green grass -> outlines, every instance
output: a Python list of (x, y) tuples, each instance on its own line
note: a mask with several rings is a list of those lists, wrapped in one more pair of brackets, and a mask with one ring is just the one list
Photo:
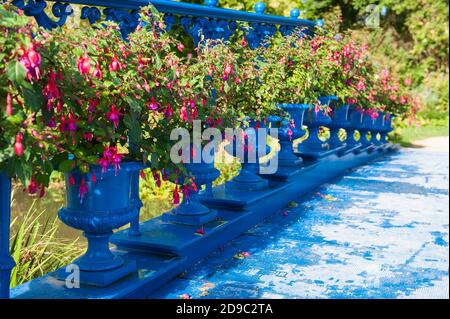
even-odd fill
[(404, 147), (414, 147), (414, 142), (432, 137), (443, 136), (449, 136), (449, 128), (447, 124), (447, 126), (433, 125), (425, 125), (427, 126), (415, 127), (412, 126), (410, 127), (401, 128), (397, 130), (392, 138), (391, 138), (393, 142), (400, 143)]

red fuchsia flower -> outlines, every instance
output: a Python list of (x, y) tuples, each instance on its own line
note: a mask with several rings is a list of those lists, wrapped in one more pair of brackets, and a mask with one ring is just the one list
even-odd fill
[(368, 109), (367, 112), (371, 119), (374, 120), (378, 118), (379, 116), (379, 114), (377, 110), (372, 109)]
[(117, 153), (113, 155), (111, 161), (114, 166), (115, 172), (116, 176), (119, 169), (120, 171), (120, 165), (123, 156), (120, 154)]
[(116, 72), (122, 69), (122, 65), (118, 60), (116, 55), (114, 55), (110, 62), (109, 67), (110, 72)]
[(96, 183), (97, 181), (97, 177), (94, 171), (93, 170), (91, 177), (91, 179), (92, 183)]
[(89, 132), (85, 132), (84, 134), (83, 132), (83, 138), (88, 141), (92, 141), (93, 137), (93, 133)]
[(110, 110), (107, 114), (109, 120), (113, 125), (115, 129), (117, 129), (120, 121), (120, 117), (123, 116), (123, 112), (122, 114), (118, 109), (116, 109), (115, 105), (112, 105)]
[(14, 150), (16, 156), (21, 157), (23, 154), (23, 146), (22, 142), (23, 138), (23, 134), (20, 132), (18, 132), (15, 139)]
[(91, 64), (91, 59), (86, 54), (84, 57), (82, 56), (79, 57), (77, 64), (77, 68), (80, 74), (83, 75), (88, 75), (90, 74)]
[(186, 106), (182, 106), (180, 110), (180, 116), (181, 120), (182, 120), (186, 122), (189, 120), (189, 119)]
[(102, 168), (102, 174), (106, 173), (107, 172), (107, 168), (109, 164), (109, 162), (107, 158), (103, 157), (99, 159), (98, 163)]
[(59, 99), (60, 97), (60, 93), (56, 83), (57, 75), (51, 70), (49, 71), (49, 76), (48, 81), (46, 85), (43, 90), (43, 95), (44, 95), (46, 99), (51, 101), (55, 99)]
[(396, 101), (397, 100), (397, 96), (395, 95), (390, 95), (389, 98), (391, 101)]
[(199, 235), (203, 235), (201, 236), (205, 235), (205, 230), (203, 228), (202, 226), (202, 228), (195, 231), (195, 234)]
[(41, 189), (39, 195), (40, 199), (41, 198), (45, 196), (45, 186), (43, 185), (41, 185)]
[(75, 180), (72, 174), (70, 174), (69, 177), (69, 185), (73, 186), (75, 184)]
[(75, 118), (73, 114), (69, 113), (68, 116), (67, 123), (67, 130), (72, 133), (76, 131), (77, 129), (77, 124), (76, 124), (78, 120)]
[(179, 52), (183, 52), (184, 48), (184, 45), (180, 43), (178, 44), (177, 45), (177, 49)]
[(21, 52), (23, 52), (19, 60), (19, 62), (23, 65), (26, 70), (26, 79), (31, 82), (35, 79), (38, 80), (40, 77), (40, 72), (41, 56), (35, 49), (34, 43), (30, 45), (32, 46), (27, 50), (25, 50), (22, 46)]
[(88, 192), (88, 188), (85, 182), (85, 180), (83, 177), (79, 186), (79, 191), (80, 203), (82, 203), (85, 196)]
[(13, 115), (12, 104), (12, 96), (10, 92), (8, 92), (6, 100), (6, 114), (9, 116)]
[(46, 124), (49, 128), (56, 128), (56, 126), (57, 126), (55, 117), (51, 117)]
[(37, 184), (34, 178), (34, 176), (32, 176), (30, 180), (30, 182), (28, 188), (29, 194), (36, 194), (37, 190)]
[(360, 91), (364, 91), (366, 89), (366, 85), (364, 80), (362, 79), (358, 82), (357, 87), (357, 89)]
[(241, 44), (243, 47), (247, 46), (247, 42), (244, 36), (241, 38)]
[(411, 86), (412, 84), (412, 79), (409, 77), (404, 80), (404, 84), (407, 86)]
[(103, 79), (103, 74), (100, 67), (99, 63), (97, 63), (94, 70), (92, 74), (93, 77), (98, 79), (101, 80)]
[(169, 118), (173, 116), (173, 111), (171, 107), (170, 103), (167, 103), (167, 106), (165, 110), (164, 109), (164, 114), (165, 118)]
[(172, 194), (173, 198), (173, 204), (178, 205), (180, 202), (180, 198), (178, 188), (178, 186), (176, 186)]
[(156, 187), (161, 187), (161, 184), (160, 173), (156, 171), (152, 171), (152, 173), (155, 183), (158, 186)]
[(403, 104), (408, 104), (409, 101), (407, 96), (402, 96), (404, 95), (400, 96), (400, 103)]
[(159, 109), (160, 108), (160, 104), (155, 102), (154, 96), (153, 98), (152, 96), (150, 104), (149, 102), (148, 104), (148, 108), (153, 111), (155, 111)]

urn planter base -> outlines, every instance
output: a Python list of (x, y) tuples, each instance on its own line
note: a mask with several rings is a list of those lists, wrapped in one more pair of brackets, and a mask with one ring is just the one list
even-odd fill
[(217, 216), (217, 211), (213, 210), (209, 210), (205, 214), (195, 215), (184, 215), (173, 212), (165, 213), (162, 217), (162, 221), (178, 224), (196, 226), (201, 226), (210, 222), (214, 220)]
[[(80, 270), (79, 275), (80, 284), (84, 285), (100, 287), (107, 287), (131, 274), (134, 274), (137, 270), (137, 266), (135, 261), (131, 260), (122, 261), (121, 257), (114, 256), (120, 260), (122, 265), (116, 268), (108, 270), (102, 271), (86, 271)], [(56, 276), (59, 280), (66, 281), (70, 281), (71, 280), (69, 276), (73, 275), (74, 273), (72, 268), (67, 269), (65, 268), (61, 268), (56, 272)]]

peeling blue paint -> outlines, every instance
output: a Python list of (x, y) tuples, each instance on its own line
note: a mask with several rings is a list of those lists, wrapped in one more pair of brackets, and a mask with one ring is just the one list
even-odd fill
[[(332, 184), (328, 184), (317, 191), (322, 196), (312, 195), (297, 207), (288, 209), (288, 216), (278, 214), (251, 229), (190, 269), (182, 278), (178, 277), (148, 297), (157, 298), (178, 298), (183, 294), (189, 294), (193, 298), (430, 298), (449, 298), (449, 258), (448, 153), (431, 153), (420, 150), (405, 150), (388, 159), (379, 161), (360, 168)], [(242, 259), (232, 258), (240, 251), (249, 252), (249, 257)], [(337, 200), (327, 201), (328, 194)]]

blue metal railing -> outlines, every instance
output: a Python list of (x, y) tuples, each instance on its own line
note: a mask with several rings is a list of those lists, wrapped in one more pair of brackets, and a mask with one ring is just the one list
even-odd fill
[[(298, 28), (311, 30), (316, 26), (324, 25), (322, 20), (314, 21), (299, 19), (300, 11), (295, 8), (291, 10), (291, 17), (286, 17), (264, 14), (266, 7), (263, 2), (256, 3), (254, 7), (255, 12), (248, 12), (217, 7), (218, 0), (205, 0), (205, 5), (192, 4), (181, 2), (162, 0), (133, 0), (129, 1), (113, 0), (97, 0), (93, 1), (83, 0), (71, 0), (62, 2), (51, 0), (12, 0), (13, 4), (24, 10), (25, 14), (34, 17), (40, 25), (48, 29), (52, 29), (65, 24), (68, 16), (73, 15), (73, 10), (69, 4), (77, 4), (82, 6), (81, 19), (88, 19), (91, 24), (100, 21), (103, 13), (104, 19), (114, 21), (118, 23), (124, 36), (125, 37), (139, 25), (139, 8), (152, 4), (159, 11), (165, 14), (167, 29), (171, 28), (176, 21), (176, 16), (180, 16), (179, 22), (194, 39), (195, 45), (199, 43), (198, 32), (201, 28), (204, 37), (208, 38), (208, 34), (214, 33), (215, 37), (229, 38), (236, 31), (236, 21), (246, 22), (251, 26), (246, 32), (250, 39), (256, 39), (255, 47), (259, 45), (266, 36), (271, 36), (279, 30), (285, 36)], [(55, 20), (49, 17), (45, 10), (48, 2), (53, 2), (52, 10)], [(104, 7), (103, 12), (97, 7)]]

